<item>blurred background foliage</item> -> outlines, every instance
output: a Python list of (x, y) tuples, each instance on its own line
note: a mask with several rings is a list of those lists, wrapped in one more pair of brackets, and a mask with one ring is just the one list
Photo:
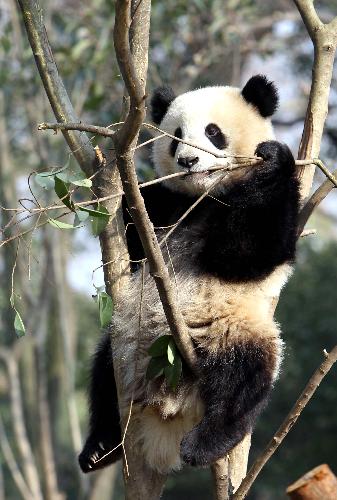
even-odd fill
[[(1, 248), (0, 261), (0, 339), (0, 498), (10, 499), (25, 498), (18, 488), (20, 474), (36, 493), (35, 499), (59, 500), (63, 499), (118, 500), (122, 498), (121, 472), (118, 466), (87, 478), (80, 474), (76, 461), (87, 422), (86, 393), (90, 355), (100, 334), (97, 306), (91, 296), (103, 282), (101, 270), (93, 272), (100, 264), (99, 243), (84, 229), (68, 232), (44, 227)], [(252, 74), (263, 72), (276, 81), (280, 88), (281, 106), (275, 118), (276, 137), (289, 143), (296, 155), (310, 86), (312, 47), (293, 2), (286, 0), (263, 1), (237, 0), (171, 0), (167, 2), (153, 0), (148, 92), (164, 82), (172, 85), (177, 93), (208, 84), (242, 85)], [(333, 191), (310, 221), (310, 227), (317, 227), (317, 234), (300, 242), (295, 273), (283, 292), (277, 311), (287, 346), (282, 372), (268, 408), (260, 420), (253, 439), (251, 461), (268, 441), (297, 397), (308, 378), (322, 359), (322, 350), (331, 348), (336, 341), (337, 291), (336, 195)], [(0, 193), (2, 240), (37, 224), (36, 216), (23, 221), (17, 214), (16, 225), (6, 228), (14, 213), (3, 209), (19, 207), (18, 198), (24, 206), (33, 207), (26, 177), (32, 172), (74, 164), (62, 137), (48, 132), (37, 132), (37, 123), (54, 119), (46, 99), (14, 0), (0, 0)], [(59, 69), (78, 115), (86, 122), (106, 125), (119, 120), (123, 87), (115, 59), (112, 40), (114, 17), (114, 0), (45, 0), (41, 11)], [(325, 461), (336, 471), (337, 401), (336, 367), (325, 380), (298, 423), (259, 477), (249, 498), (261, 500), (285, 498), (285, 487), (309, 469)], [(211, 497), (210, 472), (187, 469), (169, 478), (163, 499), (206, 499)], [(322, 147), (322, 159), (333, 169), (337, 150), (337, 100), (335, 71), (331, 92), (330, 110)], [(149, 149), (141, 148), (137, 158), (140, 180), (153, 177)], [(11, 295), (26, 324), (27, 335), (18, 341), (13, 328), (14, 314), (10, 304)], [(317, 2), (322, 20), (327, 21), (337, 12), (337, 0)], [(31, 181), (31, 189), (42, 204), (52, 201), (50, 193)], [(107, 148), (112, 146), (107, 140), (92, 138), (93, 142)], [(148, 132), (142, 132), (141, 141), (149, 138)], [(323, 179), (318, 174), (316, 183)]]

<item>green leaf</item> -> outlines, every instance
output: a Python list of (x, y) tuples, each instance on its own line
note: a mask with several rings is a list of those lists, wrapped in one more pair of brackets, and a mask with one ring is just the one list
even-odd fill
[(182, 372), (182, 363), (180, 355), (176, 353), (173, 364), (166, 367), (164, 372), (166, 380), (169, 386), (174, 390), (177, 388)]
[(104, 206), (98, 204), (99, 208), (98, 210), (88, 208), (84, 207), (78, 207), (80, 211), (86, 212), (90, 215), (94, 217), (103, 217), (110, 216), (109, 212), (107, 210)]
[(154, 379), (158, 377), (164, 373), (164, 369), (167, 365), (167, 359), (163, 356), (159, 357), (154, 357), (150, 359), (147, 369), (146, 374), (146, 379), (149, 380)]
[(168, 344), (167, 349), (167, 357), (170, 364), (173, 365), (175, 358), (175, 357), (177, 354), (177, 352), (174, 340), (171, 338)]
[(66, 223), (50, 218), (49, 217), (48, 222), (49, 224), (54, 227), (60, 229), (75, 229), (82, 226), (76, 225), (77, 226), (70, 224)]
[(111, 297), (105, 292), (100, 292), (98, 296), (99, 311), (100, 321), (101, 327), (104, 328), (108, 326), (111, 321), (113, 310), (113, 303)]
[(73, 184), (77, 186), (84, 187), (88, 188), (92, 186), (92, 180), (87, 178), (84, 172), (80, 170), (78, 170), (68, 175), (67, 182)]
[(76, 211), (76, 212), (73, 225), (76, 227), (78, 227), (84, 222), (88, 219), (89, 215), (88, 213), (81, 211)]
[(45, 189), (47, 190), (54, 189), (55, 183), (54, 176), (48, 175), (50, 174), (46, 175), (45, 173), (40, 173), (35, 175), (35, 180), (37, 183), (39, 185)]
[(73, 203), (71, 200), (67, 184), (57, 175), (55, 177), (55, 192), (57, 195), (61, 200), (70, 210), (75, 211), (75, 208)]
[(148, 354), (152, 357), (164, 356), (167, 357), (168, 344), (172, 338), (172, 335), (163, 335), (155, 340), (152, 344), (148, 350)]
[(62, 171), (54, 175), (56, 176), (62, 181), (66, 184), (68, 184), (70, 183), (69, 176), (69, 172), (66, 172)]
[(92, 180), (87, 178), (84, 179), (74, 180), (69, 181), (73, 184), (77, 186), (88, 188), (90, 188), (92, 185)]
[(18, 311), (16, 311), (16, 313), (14, 321), (14, 326), (16, 334), (19, 337), (23, 337), (25, 334), (25, 327), (22, 319)]
[(88, 213), (93, 217), (92, 222), (92, 231), (94, 235), (94, 236), (98, 236), (105, 228), (109, 221), (110, 214), (109, 213), (107, 209), (103, 206), (99, 204), (97, 206), (97, 210), (92, 210)]

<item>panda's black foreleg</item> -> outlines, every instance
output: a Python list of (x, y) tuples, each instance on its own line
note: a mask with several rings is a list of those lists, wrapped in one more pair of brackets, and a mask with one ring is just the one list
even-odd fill
[(199, 388), (201, 397), (205, 405), (205, 414), (201, 422), (184, 437), (181, 443), (181, 457), (184, 462), (194, 466), (206, 466), (224, 456), (243, 439), (246, 434), (252, 430), (257, 416), (263, 408), (271, 391), (276, 361), (267, 346), (260, 345), (252, 341), (233, 346), (222, 356), (209, 355), (202, 358), (200, 362), (200, 369), (201, 375)]
[[(295, 201), (292, 199), (298, 197), (298, 181), (295, 175), (295, 160), (289, 148), (286, 144), (280, 143), (274, 140), (259, 143), (254, 154), (264, 159), (262, 164), (247, 171), (247, 175), (242, 177), (239, 182), (234, 183), (226, 197), (227, 203), (233, 203), (233, 207), (238, 206), (249, 208), (251, 206), (267, 206), (277, 200), (282, 200), (282, 204), (287, 204), (290, 195), (290, 203)], [(294, 192), (289, 195), (290, 191)]]
[(79, 456), (79, 463), (83, 472), (90, 472), (111, 464), (122, 458), (122, 447), (118, 446), (121, 442), (121, 436), (120, 419), (118, 407), (117, 392), (114, 376), (111, 344), (109, 335), (105, 335), (102, 340), (98, 345), (93, 360), (89, 393), (90, 415), (89, 435)]

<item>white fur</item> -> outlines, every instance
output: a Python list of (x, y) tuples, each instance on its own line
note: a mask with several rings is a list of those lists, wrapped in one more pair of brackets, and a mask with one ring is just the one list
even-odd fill
[[(262, 117), (256, 109), (245, 101), (238, 88), (217, 86), (219, 87), (207, 87), (189, 92), (177, 97), (169, 108), (159, 128), (173, 135), (177, 128), (181, 127), (183, 134), (183, 139), (218, 154), (253, 156), (257, 145), (263, 141), (273, 139), (274, 135), (270, 120)], [(172, 138), (165, 137), (155, 141), (153, 151), (153, 159), (159, 177), (184, 170), (177, 163), (178, 156), (199, 157), (199, 162), (192, 168), (192, 172), (203, 172), (216, 164), (227, 166), (233, 162), (233, 158), (215, 158), (213, 155), (179, 142), (174, 159), (170, 154), (169, 149)], [(200, 194), (212, 184), (220, 174), (216, 172), (206, 177), (190, 176), (187, 180), (180, 178), (166, 182), (170, 187), (177, 190), (194, 194)], [(205, 135), (205, 128), (209, 123), (214, 123), (219, 127), (229, 140), (229, 146), (223, 151), (216, 148)]]

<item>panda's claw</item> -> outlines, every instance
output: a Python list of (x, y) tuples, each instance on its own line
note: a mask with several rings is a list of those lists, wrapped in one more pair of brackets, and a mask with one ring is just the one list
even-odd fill
[(113, 443), (108, 443), (92, 439), (88, 439), (83, 449), (78, 458), (81, 470), (85, 473), (97, 470), (98, 469), (103, 468), (113, 463), (122, 458), (122, 447), (118, 447)]

